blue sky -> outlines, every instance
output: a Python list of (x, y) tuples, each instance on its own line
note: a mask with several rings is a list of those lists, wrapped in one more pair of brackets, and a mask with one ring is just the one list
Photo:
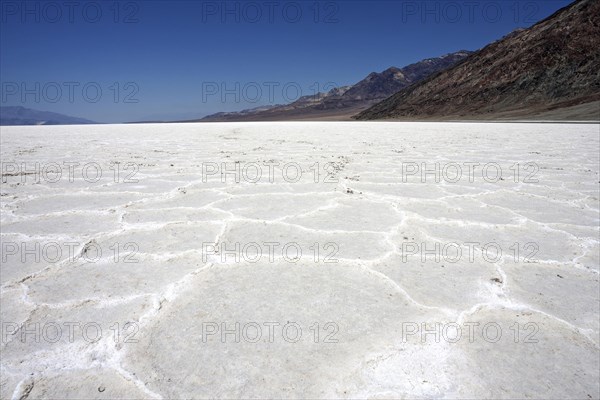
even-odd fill
[(91, 119), (100, 122), (117, 122), (158, 119), (163, 120), (190, 119), (221, 111), (234, 111), (266, 104), (281, 103), (337, 85), (353, 84), (373, 71), (381, 71), (391, 66), (400, 67), (424, 59), (463, 49), (476, 50), (519, 27), (527, 27), (569, 4), (569, 0), (518, 1), (287, 1), (86, 1), (66, 2), (28, 1), (3, 1), (1, 5), (0, 68), (2, 87), (1, 106), (16, 105)]

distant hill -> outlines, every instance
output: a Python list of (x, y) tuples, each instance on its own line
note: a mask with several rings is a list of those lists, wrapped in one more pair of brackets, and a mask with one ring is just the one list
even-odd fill
[(0, 107), (0, 125), (62, 125), (85, 124), (95, 124), (96, 122), (81, 118), (73, 117), (57, 113), (36, 110), (22, 107), (23, 106), (7, 106), (5, 107)]
[(401, 119), (539, 119), (573, 119), (600, 120), (600, 0), (578, 0), (528, 29), (518, 30), (480, 50), (461, 63), (402, 90), (393, 96), (358, 114), (355, 118), (360, 120), (396, 118)]
[(392, 95), (400, 90), (433, 74), (448, 68), (465, 59), (471, 52), (464, 50), (435, 58), (426, 59), (402, 68), (391, 67), (380, 73), (373, 72), (359, 82), (353, 85), (335, 88), (326, 93), (321, 93), (304, 96), (289, 104), (262, 107), (238, 112), (224, 112), (213, 114), (203, 118), (198, 121), (245, 121), (307, 119), (333, 119), (348, 118), (352, 115)]

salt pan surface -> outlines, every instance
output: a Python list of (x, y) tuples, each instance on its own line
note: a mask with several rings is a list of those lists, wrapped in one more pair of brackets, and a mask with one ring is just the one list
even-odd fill
[[(209, 397), (348, 398), (599, 398), (599, 125), (434, 123), (287, 123), (249, 123), (2, 127), (2, 265), (0, 273), (2, 317), (1, 398), (203, 398)], [(65, 162), (75, 162), (72, 180)], [(52, 172), (57, 164), (63, 167), (61, 176)]]

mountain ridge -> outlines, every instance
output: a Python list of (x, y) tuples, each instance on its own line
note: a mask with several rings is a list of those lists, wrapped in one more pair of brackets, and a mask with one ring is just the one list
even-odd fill
[(327, 92), (303, 96), (291, 103), (282, 105), (266, 106), (255, 112), (251, 109), (238, 112), (222, 112), (210, 115), (198, 120), (194, 120), (189, 122), (247, 121), (258, 120), (277, 120), (293, 118), (302, 119), (348, 117), (392, 95), (407, 86), (432, 74), (440, 71), (463, 60), (473, 52), (466, 50), (461, 50), (456, 52), (446, 54), (440, 57), (428, 58), (401, 68), (390, 67), (381, 72), (372, 72), (364, 78), (353, 85), (343, 86), (334, 88)]
[[(553, 109), (558, 119), (569, 119), (574, 117), (565, 108), (575, 107), (580, 118), (600, 120), (600, 55), (597, 50), (600, 46), (600, 2), (592, 0), (578, 0), (527, 29), (516, 30), (476, 52), (462, 62), (448, 69), (405, 88), (387, 99), (354, 116), (357, 120), (384, 119), (496, 119), (530, 118), (540, 114), (551, 118)], [(589, 113), (581, 112), (588, 103)]]
[(0, 109), (0, 125), (4, 126), (25, 125), (63, 125), (86, 124), (98, 124), (96, 122), (82, 118), (69, 116), (63, 114), (26, 108), (22, 106), (2, 106)]

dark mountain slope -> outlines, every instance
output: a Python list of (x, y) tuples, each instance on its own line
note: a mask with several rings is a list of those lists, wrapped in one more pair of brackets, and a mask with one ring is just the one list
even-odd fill
[[(408, 119), (454, 119), (523, 118), (541, 116), (552, 118), (553, 110), (560, 120), (570, 118), (569, 113), (557, 112), (563, 108), (569, 108), (588, 103), (590, 112), (585, 119), (598, 119), (600, 110), (600, 50), (600, 0), (579, 0), (526, 30), (518, 30), (478, 51), (462, 63), (411, 86), (357, 115), (360, 120), (393, 118)], [(576, 107), (580, 119), (582, 107)]]

